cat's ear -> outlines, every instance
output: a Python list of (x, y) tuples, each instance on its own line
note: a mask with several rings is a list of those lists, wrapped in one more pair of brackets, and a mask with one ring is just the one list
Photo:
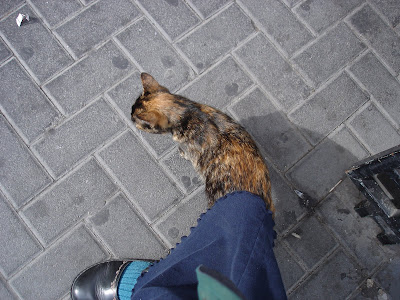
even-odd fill
[(146, 73), (141, 73), (141, 78), (144, 92), (152, 93), (163, 92), (168, 92), (170, 91), (166, 88), (162, 86), (150, 75)]
[(168, 129), (168, 121), (167, 117), (163, 114), (157, 111), (151, 111), (147, 112), (144, 112), (137, 115), (137, 118), (141, 121), (139, 122), (139, 126), (144, 127), (140, 129), (162, 132)]

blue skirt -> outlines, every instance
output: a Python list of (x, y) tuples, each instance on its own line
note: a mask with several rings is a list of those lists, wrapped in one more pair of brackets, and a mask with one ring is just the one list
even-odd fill
[(190, 235), (182, 238), (181, 242), (168, 256), (149, 268), (148, 272), (139, 278), (133, 290), (131, 299), (197, 299), (197, 287), (198, 283), (195, 270), (200, 264), (217, 271), (230, 280), (248, 300), (257, 299), (287, 299), (280, 273), (273, 251), (274, 241), (276, 233), (273, 229), (274, 223), (271, 212), (266, 209), (264, 201), (260, 197), (248, 192), (233, 192), (219, 199), (213, 207), (200, 217), (197, 227), (193, 228)]

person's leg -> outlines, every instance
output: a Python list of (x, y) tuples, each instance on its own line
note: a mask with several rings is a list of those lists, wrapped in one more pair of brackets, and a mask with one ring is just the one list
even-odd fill
[(149, 268), (148, 272), (138, 279), (130, 299), (197, 299), (197, 287), (196, 268), (200, 265), (216, 270), (231, 280), (245, 296), (248, 299), (286, 299), (286, 295), (272, 248), (274, 239), (276, 235), (273, 229), (272, 213), (266, 210), (264, 201), (259, 197), (247, 192), (236, 192), (227, 195), (218, 200), (214, 207), (201, 216), (197, 227), (193, 228), (191, 233), (188, 237), (184, 237), (179, 245), (164, 259)]

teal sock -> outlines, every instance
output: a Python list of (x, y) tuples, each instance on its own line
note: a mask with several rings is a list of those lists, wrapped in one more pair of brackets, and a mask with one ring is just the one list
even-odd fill
[(117, 293), (120, 300), (131, 300), (132, 291), (137, 281), (143, 270), (150, 266), (152, 262), (146, 261), (137, 260), (130, 263), (124, 270), (120, 278), (117, 289)]

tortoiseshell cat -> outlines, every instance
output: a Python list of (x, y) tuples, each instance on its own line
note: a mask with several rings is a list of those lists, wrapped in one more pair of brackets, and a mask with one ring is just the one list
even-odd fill
[(271, 186), (267, 167), (254, 141), (244, 128), (224, 113), (212, 107), (194, 102), (178, 95), (171, 94), (168, 89), (162, 86), (150, 75), (142, 72), (141, 77), (143, 88), (143, 93), (136, 101), (132, 107), (132, 120), (138, 129), (153, 133), (172, 133), (173, 139), (179, 143), (180, 154), (185, 158), (191, 161), (194, 167), (200, 174), (205, 182), (209, 208), (213, 205), (217, 199), (231, 192), (243, 190), (259, 195), (264, 199), (267, 207), (274, 213), (274, 207), (271, 196)]

